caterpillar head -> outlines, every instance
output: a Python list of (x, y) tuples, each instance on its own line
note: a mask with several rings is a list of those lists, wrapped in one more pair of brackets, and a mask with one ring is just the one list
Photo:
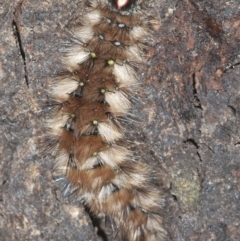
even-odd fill
[(112, 5), (117, 9), (120, 10), (125, 11), (130, 9), (136, 2), (136, 0), (111, 0)]

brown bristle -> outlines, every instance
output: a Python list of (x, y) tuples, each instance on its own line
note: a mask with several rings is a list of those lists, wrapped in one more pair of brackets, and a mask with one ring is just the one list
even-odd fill
[(139, 227), (143, 225), (145, 222), (146, 224), (147, 217), (146, 213), (142, 213), (144, 212), (137, 208), (131, 211), (130, 212), (128, 216), (128, 223), (133, 226), (135, 227)]
[[(106, 144), (105, 144), (100, 136), (85, 136), (81, 138), (80, 138), (74, 142), (74, 146), (73, 147), (75, 156), (78, 161), (79, 165), (83, 164), (86, 161), (97, 153), (105, 148)], [(81, 146), (81, 148), (78, 147)]]
[(85, 170), (77, 171), (73, 169), (70, 169), (67, 174), (67, 176), (71, 184), (72, 182), (74, 186), (75, 186), (80, 179), (81, 181), (81, 187), (82, 191), (86, 191), (91, 189), (95, 192), (99, 192), (102, 187), (103, 186), (111, 180), (116, 175), (114, 171), (110, 168), (108, 166), (104, 165), (104, 166), (89, 170)]
[(131, 191), (124, 189), (120, 189), (111, 193), (108, 197), (104, 202), (103, 204), (103, 208), (111, 217), (117, 211), (119, 212), (125, 208), (131, 201), (133, 197), (133, 193)]

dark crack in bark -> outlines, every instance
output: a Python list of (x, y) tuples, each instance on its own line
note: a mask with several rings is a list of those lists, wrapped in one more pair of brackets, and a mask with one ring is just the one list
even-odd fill
[(13, 13), (14, 17), (12, 23), (13, 32), (16, 39), (16, 42), (19, 48), (20, 52), (24, 65), (24, 76), (27, 87), (29, 87), (29, 83), (27, 71), (26, 58), (26, 57), (22, 41), (21, 36), (20, 30), (19, 29), (17, 20), (18, 18), (17, 16), (20, 9), (21, 9), (22, 1), (18, 4), (18, 5)]
[(197, 140), (192, 139), (194, 138), (190, 138), (182, 142), (185, 143), (191, 143), (196, 149), (196, 153), (198, 157), (200, 162), (202, 162), (203, 161), (200, 154), (198, 150), (200, 146), (199, 145), (196, 141)]
[(224, 71), (225, 74), (228, 70), (233, 69), (239, 66), (240, 66), (240, 60), (239, 62), (233, 63), (229, 63), (226, 67)]

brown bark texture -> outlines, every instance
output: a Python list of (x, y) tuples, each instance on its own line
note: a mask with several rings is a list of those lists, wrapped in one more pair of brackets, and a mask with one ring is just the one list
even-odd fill
[[(139, 99), (141, 104), (132, 111), (140, 117), (141, 121), (129, 136), (135, 137), (136, 149), (141, 157), (159, 172), (159, 188), (164, 188), (165, 206), (163, 210), (164, 224), (168, 232), (168, 241), (238, 241), (240, 236), (240, 57), (240, 13), (239, 0), (170, 0), (156, 0), (151, 3), (159, 15), (160, 28), (157, 33), (155, 46), (150, 49), (151, 59), (142, 81), (144, 93)], [(53, 182), (52, 173), (54, 158), (51, 153), (46, 155), (41, 151), (41, 138), (44, 134), (45, 111), (42, 104), (48, 98), (47, 89), (52, 77), (61, 70), (60, 50), (69, 37), (68, 31), (71, 25), (78, 22), (85, 10), (85, 1), (75, 0), (1, 0), (0, 5), (0, 166), (0, 241), (25, 240), (55, 240), (88, 241), (102, 240), (98, 235), (87, 212), (76, 195), (68, 198), (62, 198), (61, 191), (63, 187)]]

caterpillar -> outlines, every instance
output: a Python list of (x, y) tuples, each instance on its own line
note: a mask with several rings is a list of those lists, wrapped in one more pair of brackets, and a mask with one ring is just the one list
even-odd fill
[(135, 91), (139, 78), (139, 67), (147, 63), (147, 47), (146, 43), (153, 30), (153, 22), (144, 9), (142, 1), (128, 0), (90, 0), (89, 5), (90, 10), (84, 15), (80, 24), (74, 27), (72, 31), (71, 42), (67, 47), (63, 59), (65, 69), (55, 80), (52, 85), (51, 94), (53, 100), (51, 104), (51, 113), (47, 121), (48, 135), (56, 157), (55, 172), (59, 180), (65, 180), (64, 194), (76, 190), (82, 201), (88, 208), (90, 212), (100, 218), (109, 217), (116, 230), (115, 237), (128, 241), (165, 241), (166, 233), (161, 215), (162, 203), (162, 193), (153, 184), (153, 170), (139, 158), (134, 157), (134, 153), (126, 143), (125, 138), (127, 131), (127, 122), (133, 107)]

